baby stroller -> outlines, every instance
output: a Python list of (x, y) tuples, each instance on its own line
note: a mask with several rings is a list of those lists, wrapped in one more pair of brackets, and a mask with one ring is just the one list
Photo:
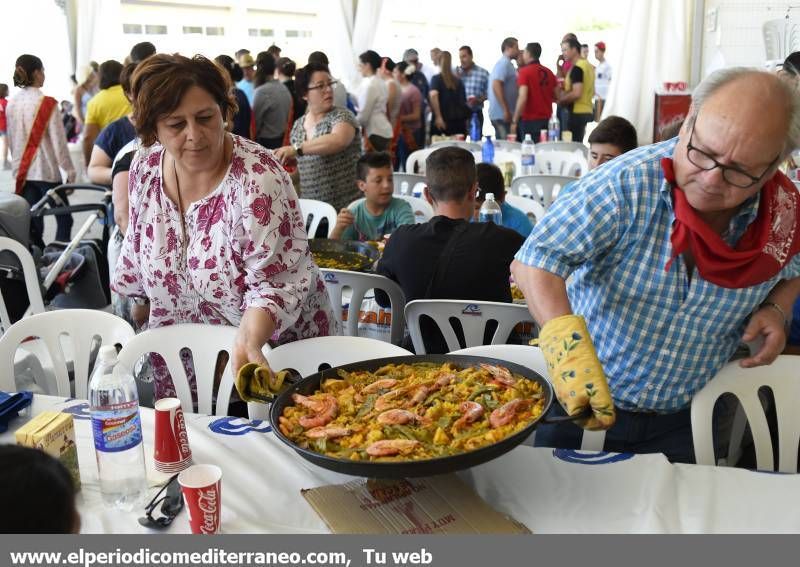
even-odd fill
[[(39, 289), (46, 308), (76, 308), (101, 309), (109, 306), (110, 300), (108, 265), (105, 258), (110, 231), (109, 222), (113, 218), (110, 201), (110, 191), (102, 186), (79, 184), (67, 184), (48, 191), (47, 195), (32, 207), (20, 196), (13, 194), (0, 194), (0, 236), (9, 238), (17, 242), (30, 252), (37, 270), (39, 279)], [(13, 324), (29, 311), (31, 304), (21, 262), (17, 255), (4, 250), (0, 255), (0, 292), (5, 309), (3, 325)], [(53, 242), (42, 250), (30, 244), (30, 219), (58, 214), (91, 212), (70, 242)], [(102, 192), (102, 198), (99, 202), (64, 206), (56, 190), (79, 190)], [(102, 239), (89, 239), (84, 237), (97, 221), (103, 224)]]

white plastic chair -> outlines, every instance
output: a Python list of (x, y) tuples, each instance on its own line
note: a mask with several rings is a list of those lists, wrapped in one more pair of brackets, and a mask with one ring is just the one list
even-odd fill
[[(536, 347), (521, 345), (483, 345), (458, 350), (450, 353), (456, 355), (484, 356), (515, 363), (533, 370), (549, 381), (552, 381), (549, 375), (544, 357), (540, 349)], [(604, 446), (605, 431), (584, 431), (580, 450), (588, 451), (602, 451)], [(533, 436), (525, 443), (532, 445)]]
[(322, 219), (324, 218), (328, 219), (328, 237), (336, 225), (337, 212), (331, 205), (325, 202), (312, 199), (305, 199), (301, 198), (299, 201), (302, 214), (306, 221), (308, 238), (313, 238)]
[[(420, 318), (424, 315), (430, 317), (438, 326), (446, 342), (449, 351), (483, 344), (484, 333), (487, 322), (494, 320), (498, 324), (490, 344), (504, 344), (516, 325), (523, 322), (534, 322), (526, 306), (509, 303), (478, 301), (433, 299), (431, 300), (415, 300), (406, 304), (405, 316), (416, 354), (426, 354), (420, 327)], [(465, 345), (460, 344), (451, 322), (454, 317), (460, 321), (463, 330)]]
[(550, 152), (554, 151), (563, 152), (571, 152), (580, 151), (587, 160), (589, 148), (584, 144), (579, 142), (571, 142), (555, 141), (553, 142), (540, 142), (535, 144), (535, 148), (537, 155), (537, 160), (539, 152)]
[(569, 183), (578, 180), (574, 177), (555, 175), (544, 175), (538, 174), (534, 175), (519, 176), (514, 178), (510, 190), (510, 194), (522, 197), (534, 198), (540, 201), (545, 208), (549, 207), (557, 197), (559, 192)]
[[(45, 311), (39, 279), (39, 276), (32, 256), (29, 250), (16, 240), (6, 237), (0, 237), (0, 253), (5, 252), (12, 253), (17, 256), (21, 265), (26, 289), (30, 304), (25, 315), (41, 313)], [(11, 327), (11, 322), (4, 299), (0, 291), (0, 332), (4, 332)]]
[(460, 147), (472, 151), (477, 150), (481, 150), (481, 143), (476, 142), (472, 142), (453, 140), (443, 140), (432, 143), (430, 147), (436, 149), (443, 147)]
[(435, 213), (433, 207), (424, 199), (406, 195), (397, 195), (397, 197), (406, 201), (410, 204), (414, 213), (416, 223), (418, 224), (426, 222), (433, 218)]
[(539, 174), (548, 175), (555, 175), (579, 177), (588, 172), (588, 163), (587, 159), (581, 151), (577, 150), (572, 152), (560, 151), (537, 151), (535, 158), (535, 172)]
[[(196, 379), (197, 412), (205, 414), (223, 416), (227, 414), (234, 383), (231, 367), (230, 356), (238, 329), (233, 326), (197, 324), (180, 324), (147, 330), (137, 335), (125, 345), (119, 355), (119, 360), (130, 368), (134, 367), (141, 357), (150, 353), (157, 353), (164, 359), (184, 411), (192, 413), (194, 407), (189, 380), (179, 352), (186, 347), (190, 350)], [(214, 393), (214, 380), (218, 357), (221, 351), (228, 352), (229, 359), (224, 369), (219, 385), (218, 390)], [(216, 393), (216, 410), (212, 408)], [(263, 350), (265, 354), (270, 350), (266, 345)]]
[[(91, 371), (90, 362), (100, 345), (117, 344), (124, 346), (134, 337), (134, 330), (125, 320), (104, 311), (80, 309), (67, 309), (40, 313), (24, 318), (12, 325), (0, 339), (0, 390), (15, 391), (14, 356), (22, 341), (30, 337), (39, 337), (51, 359), (55, 383), (43, 388), (47, 394), (69, 397), (73, 396), (71, 389), (67, 362), (70, 358), (73, 363), (75, 397), (85, 399), (88, 395), (88, 383)], [(62, 335), (67, 335), (72, 351), (69, 356), (65, 355)], [(25, 348), (24, 342), (20, 348)]]
[(531, 219), (534, 224), (541, 221), (545, 213), (545, 208), (537, 199), (522, 197), (507, 193), (504, 200), (509, 204), (523, 211)]
[[(329, 269), (321, 269), (328, 294), (340, 327), (345, 330), (344, 335), (358, 337), (358, 311), (363, 301), (367, 291), (377, 289), (385, 291), (389, 297), (391, 305), (392, 315), (390, 331), (390, 341), (394, 344), (399, 344), (403, 338), (405, 327), (404, 313), (405, 297), (402, 290), (398, 284), (390, 279), (381, 275)], [(349, 303), (348, 318), (345, 326), (342, 321), (343, 292), (345, 287), (349, 287), (351, 292)]]
[(438, 148), (433, 147), (430, 147), (418, 150), (413, 152), (408, 156), (405, 169), (407, 173), (414, 174), (425, 175), (425, 168), (426, 166), (425, 161), (430, 154)]
[(370, 359), (398, 356), (408, 356), (414, 354), (396, 345), (379, 340), (362, 337), (329, 336), (305, 339), (280, 345), (268, 352), (266, 356), (271, 368), (275, 371), (286, 368), (291, 368), (296, 370), (303, 376), (314, 374), (322, 369)]
[[(798, 356), (781, 355), (771, 365), (747, 369), (739, 367), (738, 361), (728, 363), (693, 399), (691, 409), (692, 433), (697, 464), (716, 465), (712, 431), (712, 417), (715, 403), (722, 394), (730, 393), (737, 397), (750, 428), (755, 446), (757, 469), (769, 471), (774, 471), (773, 447), (765, 412), (759, 394), (761, 387), (770, 387), (774, 396), (778, 430), (779, 457), (778, 472), (797, 473), (798, 445), (800, 438), (800, 413), (796, 410), (800, 399), (800, 376), (798, 372)], [(735, 420), (731, 437), (731, 448), (741, 440), (744, 422)]]
[(425, 176), (411, 173), (405, 173), (395, 172), (393, 175), (394, 196), (421, 194), (422, 192), (422, 188), (417, 189), (420, 185), (424, 186), (426, 182)]

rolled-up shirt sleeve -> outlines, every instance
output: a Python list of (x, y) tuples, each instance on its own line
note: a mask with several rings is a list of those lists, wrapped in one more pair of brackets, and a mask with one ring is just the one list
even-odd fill
[(619, 196), (606, 178), (591, 175), (564, 188), (542, 219), (536, 225), (515, 257), (521, 263), (542, 269), (566, 279), (579, 266), (608, 252), (620, 238), (622, 211)]
[(274, 338), (296, 322), (309, 291), (313, 266), (308, 248), (308, 242), (304, 223), (297, 198), (287, 175), (275, 162), (276, 170), (251, 179), (244, 186), (242, 204), (242, 223), (238, 237), (242, 254), (245, 287), (241, 307), (242, 312), (251, 307), (261, 308), (270, 313), (275, 323)]

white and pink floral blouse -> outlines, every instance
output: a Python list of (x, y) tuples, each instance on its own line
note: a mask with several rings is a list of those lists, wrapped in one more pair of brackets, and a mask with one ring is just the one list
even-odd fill
[[(279, 344), (304, 338), (336, 334), (336, 323), (323, 281), (309, 251), (305, 226), (296, 193), (288, 176), (272, 154), (257, 144), (234, 135), (232, 160), (225, 178), (211, 194), (189, 206), (185, 214), (187, 234), (185, 255), (179, 209), (162, 190), (163, 146), (157, 145), (139, 150), (131, 166), (129, 186), (129, 226), (112, 281), (112, 288), (121, 295), (147, 297), (150, 301), (150, 328), (182, 323), (202, 323), (239, 326), (244, 310), (252, 306), (267, 310), (276, 322), (272, 343)], [(157, 376), (156, 395), (168, 394), (172, 388), (159, 387)]]

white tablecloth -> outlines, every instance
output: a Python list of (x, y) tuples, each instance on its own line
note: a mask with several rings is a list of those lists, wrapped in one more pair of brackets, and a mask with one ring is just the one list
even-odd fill
[[(524, 523), (536, 533), (747, 532), (800, 532), (800, 476), (761, 473), (729, 468), (671, 464), (661, 455), (635, 455), (565, 451), (522, 446), (493, 461), (458, 474), (496, 509)], [(300, 495), (300, 489), (345, 482), (353, 478), (328, 471), (306, 462), (278, 440), (267, 423), (186, 413), (188, 433), (195, 463), (215, 463), (223, 469), (222, 520), (224, 533), (328, 533), (324, 523)], [(141, 512), (127, 514), (104, 508), (100, 497), (90, 424), (86, 401), (36, 395), (31, 416), (46, 409), (67, 410), (74, 414), (82, 481), (79, 503), (84, 533), (151, 532), (136, 522)], [(145, 452), (153, 483), (168, 477), (152, 470), (153, 410), (142, 408), (142, 419), (145, 435)], [(181, 513), (170, 529), (171, 533), (189, 533), (187, 514)], [(12, 421), (9, 432), (0, 435), (0, 443), (13, 443), (13, 433), (28, 417)]]

